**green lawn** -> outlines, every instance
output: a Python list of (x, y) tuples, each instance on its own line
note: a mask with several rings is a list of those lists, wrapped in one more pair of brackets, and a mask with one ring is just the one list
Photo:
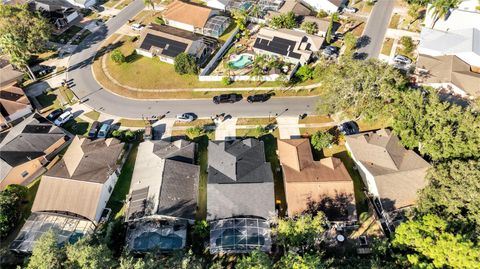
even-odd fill
[(99, 119), (100, 113), (98, 111), (93, 110), (91, 111), (86, 113), (83, 115), (95, 121)]
[(58, 89), (60, 93), (63, 97), (65, 101), (66, 101), (71, 105), (75, 103), (75, 96), (73, 92), (70, 88), (65, 87), (61, 87)]
[(400, 15), (395, 13), (391, 18), (389, 25), (389, 28), (397, 29), (398, 27), (401, 16)]
[(299, 124), (309, 124), (322, 123), (326, 123), (333, 122), (333, 120), (327, 115), (314, 115), (312, 116), (308, 116), (304, 118), (299, 120)]
[(125, 209), (124, 207), (124, 203), (129, 190), (135, 164), (138, 148), (138, 144), (134, 144), (121, 171), (121, 173), (118, 179), (114, 189), (106, 207), (112, 209), (111, 216), (113, 216), (115, 220), (119, 218), (123, 215)]
[(225, 43), (231, 36), (236, 28), (236, 24), (232, 22), (229, 26), (224, 32), (218, 39), (221, 43)]
[(148, 122), (144, 120), (126, 119), (120, 119), (119, 122), (119, 124), (123, 127), (144, 128), (146, 125), (147, 127)]
[(383, 46), (381, 52), (381, 54), (389, 56), (391, 52), (394, 40), (390, 38), (386, 38), (384, 41)]
[(270, 118), (239, 118), (236, 123), (236, 125), (262, 125), (275, 124), (276, 122), (275, 116), (274, 118), (272, 114), (272, 117)]

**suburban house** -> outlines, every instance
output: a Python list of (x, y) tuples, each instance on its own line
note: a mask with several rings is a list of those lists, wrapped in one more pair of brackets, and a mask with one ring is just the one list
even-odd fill
[(28, 115), (32, 113), (32, 107), (28, 98), (22, 89), (12, 85), (4, 87), (0, 86), (0, 131), (9, 128), (11, 123)]
[(160, 60), (167, 63), (174, 64), (175, 57), (181, 53), (186, 53), (193, 56), (199, 63), (208, 56), (210, 50), (204, 42), (203, 36), (194, 33), (164, 25), (151, 24), (150, 26), (145, 28), (142, 33), (139, 41), (139, 45), (136, 49), (136, 52), (141, 55), (148, 57), (158, 56)]
[(311, 9), (304, 4), (295, 0), (288, 0), (284, 2), (283, 2), (280, 8), (278, 9), (272, 9), (268, 11), (266, 16), (264, 18), (268, 20), (276, 16), (290, 12), (292, 12), (297, 16), (306, 16), (313, 15), (313, 13)]
[(20, 71), (13, 67), (13, 66), (10, 62), (6, 56), (0, 56), (0, 87), (5, 87), (20, 82), (23, 76), (23, 72)]
[(478, 21), (479, 24), (478, 28), (465, 28), (447, 31), (443, 31), (427, 28), (423, 28), (420, 35), (420, 42), (418, 50), (419, 54), (422, 54), (432, 56), (436, 56), (455, 55), (468, 64), (475, 67), (480, 68), (480, 15)]
[(354, 188), (353, 182), (346, 168), (340, 159), (332, 157), (322, 159), (319, 161), (314, 161), (311, 147), (309, 139), (279, 139), (277, 142), (279, 159), (282, 167), (287, 206), (287, 211), (289, 216), (295, 216), (307, 212), (315, 212), (319, 210), (323, 211), (327, 217), (329, 221), (338, 222), (351, 223), (356, 221), (356, 214)]
[(214, 10), (205, 6), (200, 5), (189, 2), (187, 2), (176, 0), (168, 5), (162, 15), (164, 20), (167, 25), (194, 33), (203, 34), (205, 26), (208, 20), (219, 13), (219, 10)]
[(262, 141), (252, 138), (247, 139), (228, 141), (209, 141), (208, 152), (207, 214), (207, 221), (210, 221), (210, 253), (242, 253), (257, 249), (269, 252), (271, 247), (270, 228), (268, 220), (275, 212), (275, 205), (273, 175), (270, 163), (266, 161), (264, 145)]
[(477, 68), (478, 72), (474, 72), (471, 66), (458, 57), (453, 55), (441, 56), (434, 56), (424, 55), (420, 54), (417, 63), (417, 68), (419, 75), (419, 83), (438, 88), (452, 89), (456, 94), (465, 95), (469, 95), (475, 97), (480, 97), (480, 69)]
[(399, 138), (387, 129), (382, 129), (377, 131), (346, 136), (346, 146), (352, 157), (368, 191), (372, 197), (376, 211), (380, 218), (385, 220), (388, 226), (392, 225), (395, 220), (390, 217), (390, 214), (410, 206), (414, 205), (417, 197), (417, 192), (426, 185), (425, 175), (430, 166), (424, 159), (413, 151), (405, 149), (400, 143)]
[(217, 9), (219, 10), (226, 11), (228, 5), (230, 1), (231, 0), (207, 0), (205, 1), (207, 6), (213, 9)]
[(261, 28), (257, 35), (252, 49), (258, 54), (266, 54), (280, 57), (286, 61), (296, 64), (307, 64), (313, 53), (319, 51), (325, 39), (319, 36), (306, 34), (306, 32), (287, 29), (279, 29), (275, 30), (270, 28)]
[(95, 0), (68, 0), (70, 3), (81, 8), (88, 8), (95, 5), (97, 1)]
[(479, 5), (478, 0), (464, 0), (459, 2), (459, 6), (455, 9), (450, 10), (445, 17), (440, 17), (437, 19), (434, 15), (434, 11), (431, 7), (431, 3), (427, 6), (424, 23), (425, 27), (431, 28), (442, 31), (448, 31), (467, 28), (480, 28), (480, 11), (475, 8)]
[(333, 13), (338, 11), (340, 8), (345, 6), (347, 2), (347, 0), (303, 0), (301, 1), (307, 4), (314, 10), (318, 12), (318, 11), (323, 10), (329, 13)]
[(11, 184), (27, 185), (35, 179), (45, 171), (45, 166), (67, 145), (70, 138), (61, 127), (55, 126), (44, 118), (37, 114), (34, 114), (9, 129), (1, 133), (0, 138), (0, 190)]
[(182, 139), (171, 142), (160, 140), (147, 140), (139, 145), (128, 198), (126, 220), (130, 224), (127, 233), (127, 246), (131, 251), (142, 252), (157, 249), (164, 251), (171, 251), (185, 247), (187, 236), (187, 224), (194, 222), (197, 206), (197, 202), (200, 166), (194, 164), (196, 144)]
[(316, 16), (304, 16), (302, 22), (312, 22), (316, 24), (318, 29), (316, 35), (323, 36), (321, 37), (326, 37), (326, 34), (330, 26), (330, 22), (327, 20), (315, 17)]
[(57, 29), (61, 29), (66, 28), (72, 25), (75, 20), (80, 17), (77, 6), (70, 1), (64, 0), (35, 0), (32, 2), (36, 10), (38, 10), (44, 17), (48, 19), (51, 24)]

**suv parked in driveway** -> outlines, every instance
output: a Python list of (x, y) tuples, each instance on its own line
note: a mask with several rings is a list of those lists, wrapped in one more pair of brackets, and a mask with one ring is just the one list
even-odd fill
[(255, 94), (257, 95), (252, 95), (247, 97), (247, 101), (250, 103), (259, 102), (264, 102), (270, 99), (270, 94)]
[(64, 112), (62, 108), (57, 108), (59, 109), (53, 110), (47, 117), (46, 116), (47, 120), (54, 122), (53, 121), (56, 119)]
[(109, 134), (110, 128), (111, 127), (110, 124), (106, 123), (104, 123), (100, 128), (100, 129), (97, 136), (99, 138), (107, 138), (108, 134)]
[(354, 121), (349, 121), (342, 123), (337, 126), (339, 132), (345, 135), (350, 135), (359, 133), (359, 128), (356, 122)]
[(401, 55), (396, 55), (393, 60), (394, 60), (395, 63), (404, 65), (408, 65), (412, 63), (412, 60), (405, 56)]
[(63, 125), (64, 124), (68, 121), (73, 118), (73, 116), (72, 112), (68, 111), (67, 111), (62, 114), (54, 121), (54, 125), (59, 126)]
[(339, 48), (334, 46), (328, 46), (323, 50), (322, 55), (323, 55), (327, 57), (334, 57), (334, 58), (338, 57), (339, 52)]
[(90, 138), (94, 138), (96, 137), (98, 130), (99, 132), (100, 123), (98, 121), (94, 121), (92, 124), (88, 134), (89, 139)]
[(213, 98), (213, 103), (217, 104), (224, 103), (234, 103), (241, 100), (242, 99), (242, 95), (238, 94), (221, 94), (223, 95), (215, 96)]

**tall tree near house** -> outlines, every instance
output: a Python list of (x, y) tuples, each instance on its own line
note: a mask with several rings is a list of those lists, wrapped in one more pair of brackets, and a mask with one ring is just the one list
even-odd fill
[(151, 6), (153, 11), (154, 9), (155, 11), (155, 4), (153, 0), (143, 0), (145, 6)]
[(28, 71), (33, 80), (35, 77), (29, 67), (28, 62), (32, 54), (40, 52), (45, 48), (50, 35), (51, 28), (46, 19), (40, 16), (39, 12), (32, 12), (29, 10), (27, 5), (17, 5), (13, 6), (7, 5), (0, 5), (0, 49), (9, 56), (12, 64), (18, 68)]
[(261, 14), (260, 6), (258, 4), (254, 4), (251, 10), (250, 11), (250, 16), (257, 18), (259, 18)]
[(450, 10), (456, 8), (463, 1), (461, 0), (433, 0), (431, 4), (428, 11), (430, 12), (431, 10), (433, 17), (433, 22), (431, 27), (434, 28), (435, 25), (440, 18), (446, 18)]
[(312, 34), (312, 35), (317, 33), (318, 31), (318, 27), (316, 23), (311, 21), (305, 21), (301, 24), (300, 28), (306, 32), (308, 34)]
[(248, 16), (247, 12), (243, 9), (236, 9), (232, 11), (232, 16), (236, 24), (240, 31), (244, 31), (246, 28)]
[(332, 16), (330, 20), (330, 23), (326, 33), (325, 39), (328, 44), (330, 44), (332, 40), (332, 34), (334, 23), (334, 17)]
[(271, 231), (276, 237), (278, 243), (287, 249), (290, 248), (298, 248), (303, 253), (313, 248), (323, 235), (325, 229), (326, 217), (320, 210), (316, 216), (308, 214), (301, 215), (295, 218), (291, 218), (279, 219), (276, 227)]
[(57, 238), (52, 230), (50, 230), (42, 235), (38, 240), (35, 245), (32, 251), (32, 254), (28, 262), (27, 269), (58, 269), (62, 268), (62, 265), (66, 258), (64, 249), (59, 247), (57, 242)]

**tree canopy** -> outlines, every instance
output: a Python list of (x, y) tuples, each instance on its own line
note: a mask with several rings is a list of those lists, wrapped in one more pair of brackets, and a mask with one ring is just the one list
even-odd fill
[(300, 28), (306, 32), (308, 34), (316, 34), (318, 31), (318, 27), (316, 23), (312, 21), (305, 21), (301, 24)]
[(460, 231), (467, 233), (474, 233), (480, 236), (480, 160), (453, 160), (448, 162), (438, 163), (428, 172), (426, 178), (430, 184), (421, 191), (418, 204), (418, 210), (422, 213), (426, 214), (431, 213), (437, 214), (449, 222)]
[(406, 88), (407, 81), (404, 76), (392, 67), (382, 62), (375, 60), (360, 61), (351, 59), (343, 59), (340, 63), (336, 64), (329, 63), (316, 65), (316, 75), (320, 78), (322, 85), (322, 92), (319, 99), (318, 109), (321, 114), (333, 114), (339, 112), (343, 112), (346, 116), (355, 117), (363, 116), (371, 119), (388, 114), (388, 106), (392, 101), (397, 92)]
[(302, 249), (304, 251), (314, 246), (322, 236), (325, 231), (326, 218), (322, 212), (318, 212), (318, 215), (314, 216), (306, 214), (293, 218), (289, 218), (279, 219), (276, 227), (271, 232), (276, 235), (278, 243), (286, 248), (294, 247)]
[(175, 57), (174, 65), (175, 71), (179, 74), (183, 75), (184, 74), (197, 74), (198, 72), (198, 67), (197, 65), (194, 57), (186, 53), (181, 53)]
[(19, 209), (22, 201), (26, 199), (27, 191), (25, 187), (18, 185), (9, 185), (5, 190), (0, 192), (0, 238), (7, 236), (15, 227), (18, 223), (21, 216)]
[(443, 160), (455, 158), (480, 158), (480, 117), (470, 110), (450, 102), (442, 102), (434, 90), (430, 89), (423, 91), (415, 90), (402, 92), (395, 101), (395, 111), (393, 114), (393, 128), (395, 132), (401, 139), (402, 144), (409, 148), (418, 148), (420, 153), (428, 155), (434, 160)]
[(32, 12), (29, 10), (27, 5), (0, 5), (0, 49), (9, 56), (12, 64), (19, 68), (25, 68), (32, 54), (42, 51), (45, 47), (50, 36), (51, 28), (46, 19), (40, 16), (39, 12)]
[(334, 138), (334, 136), (328, 132), (324, 132), (319, 131), (312, 135), (311, 140), (312, 146), (317, 150), (321, 150), (332, 145)]
[(290, 11), (290, 12), (283, 14), (278, 15), (272, 18), (271, 19), (269, 23), (270, 27), (278, 29), (281, 28), (292, 29), (296, 27), (297, 27), (297, 23), (294, 12)]
[(32, 250), (32, 254), (28, 262), (27, 269), (57, 269), (62, 268), (62, 264), (65, 259), (65, 254), (58, 246), (57, 240), (55, 235), (52, 231), (48, 231), (39, 239)]
[(399, 254), (400, 261), (404, 263), (406, 267), (421, 268), (477, 268), (480, 263), (480, 248), (472, 242), (459, 235), (448, 230), (448, 223), (437, 216), (429, 214), (417, 220), (412, 220), (401, 224), (396, 230), (393, 242), (393, 246), (398, 247), (405, 255)]
[(327, 264), (323, 261), (321, 256), (317, 254), (305, 254), (302, 256), (298, 254), (290, 252), (283, 256), (281, 258), (275, 265), (275, 268), (280, 269), (319, 269), (328, 268)]
[(272, 262), (270, 258), (267, 254), (263, 252), (258, 250), (255, 250), (250, 253), (249, 254), (239, 258), (235, 266), (235, 269), (268, 269), (272, 267)]

